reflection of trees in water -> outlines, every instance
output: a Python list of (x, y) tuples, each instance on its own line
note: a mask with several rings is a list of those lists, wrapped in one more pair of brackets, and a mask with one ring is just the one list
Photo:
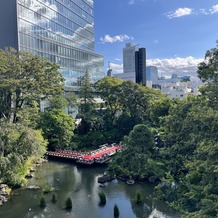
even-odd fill
[(47, 179), (47, 183), (48, 184), (44, 183), (46, 185), (50, 185), (58, 189), (57, 194), (58, 199), (61, 203), (62, 202), (66, 199), (65, 198), (69, 196), (74, 186), (75, 180), (74, 170), (74, 166), (70, 167), (69, 166), (68, 164), (60, 164), (62, 163), (56, 164), (48, 163), (49, 167), (49, 169), (48, 170), (44, 170), (44, 172), (48, 172), (47, 173), (52, 175), (50, 176), (46, 175)]
[[(117, 191), (123, 191), (126, 195), (129, 200), (130, 200), (132, 209), (135, 216), (139, 218), (160, 217), (164, 217), (163, 213), (164, 214), (175, 214), (175, 211), (170, 209), (164, 202), (160, 201), (157, 200), (155, 194), (154, 189), (155, 185), (153, 184), (148, 183), (144, 184), (140, 184), (128, 185), (124, 182), (119, 181), (117, 187)], [(138, 205), (136, 202), (136, 198), (137, 193), (141, 194), (142, 201), (142, 205)], [(116, 187), (110, 187), (111, 191), (116, 191)], [(172, 217), (180, 217), (176, 215)]]
[(84, 166), (82, 166), (78, 165), (77, 167), (78, 171), (81, 175), (81, 181), (82, 179), (81, 185), (81, 189), (83, 189), (87, 190), (87, 195), (91, 195), (93, 192), (93, 188), (95, 185), (95, 181), (97, 173), (102, 174), (104, 170), (104, 168), (99, 167), (99, 168)]
[[(144, 218), (148, 218), (152, 211), (153, 193), (153, 188), (154, 186), (150, 184), (146, 185), (147, 186), (138, 184), (130, 185), (125, 184), (124, 188), (125, 190), (126, 195), (130, 198), (131, 205), (133, 212), (136, 216), (137, 217)], [(143, 204), (139, 205), (136, 203), (136, 197), (137, 193), (141, 193), (142, 203)]]
[[(163, 202), (156, 199), (154, 193), (153, 194), (148, 196), (146, 195), (145, 194), (142, 198), (142, 205), (139, 205), (137, 204), (135, 199), (134, 199), (130, 201), (131, 203), (132, 209), (136, 217), (143, 218), (151, 218), (158, 217), (160, 218), (165, 217), (164, 214), (176, 214), (174, 210), (172, 210)], [(174, 218), (178, 217), (180, 216), (174, 215)]]

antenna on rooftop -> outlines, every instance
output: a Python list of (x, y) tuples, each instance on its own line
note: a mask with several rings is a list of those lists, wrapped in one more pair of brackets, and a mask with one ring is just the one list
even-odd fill
[(110, 61), (108, 61), (108, 68), (107, 75), (108, 77), (112, 77), (112, 70), (110, 66)]
[(110, 61), (108, 61), (108, 69), (110, 69)]

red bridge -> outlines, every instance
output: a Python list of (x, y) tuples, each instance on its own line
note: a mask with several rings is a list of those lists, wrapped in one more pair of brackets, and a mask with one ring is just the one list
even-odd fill
[(108, 162), (111, 158), (111, 156), (115, 154), (116, 152), (120, 152), (122, 149), (121, 145), (113, 144), (110, 145), (106, 144), (105, 145), (101, 145), (99, 149), (88, 152), (82, 152), (66, 150), (57, 151), (51, 152), (53, 151), (48, 151), (46, 154), (46, 155), (56, 157), (75, 160), (78, 163), (89, 165), (93, 164), (94, 163), (98, 163), (100, 164)]

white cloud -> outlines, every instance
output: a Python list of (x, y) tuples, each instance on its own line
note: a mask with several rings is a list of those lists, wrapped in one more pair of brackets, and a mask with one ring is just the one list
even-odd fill
[(199, 13), (202, 14), (208, 15), (209, 14), (207, 10), (203, 8), (201, 8), (200, 10), (199, 8)]
[(158, 70), (160, 73), (171, 74), (175, 73), (179, 75), (191, 75), (191, 76), (196, 78), (197, 66), (198, 64), (204, 60), (204, 59), (199, 58), (195, 58), (191, 56), (185, 58), (175, 57), (177, 58), (162, 59), (148, 59), (146, 64), (148, 65), (146, 66), (155, 66), (159, 69)]
[[(44, 3), (44, 5), (36, 1), (30, 1), (27, 8), (23, 8), (22, 12), (24, 17), (25, 17), (25, 20), (23, 20), (21, 19), (19, 23), (19, 29), (21, 29), (26, 32), (32, 31), (33, 30), (29, 27), (33, 26), (33, 24), (38, 25), (42, 24), (40, 25), (46, 24), (47, 20), (46, 17), (50, 17), (50, 19), (56, 18), (58, 9), (57, 9), (56, 5), (52, 4), (50, 4), (47, 2)], [(28, 22), (26, 22), (27, 19)], [(46, 7), (47, 6), (49, 7)]]
[[(171, 75), (175, 73), (176, 73), (179, 75), (189, 75), (193, 77), (194, 78), (196, 78), (197, 66), (200, 62), (204, 61), (204, 59), (199, 58), (195, 58), (191, 56), (183, 58), (181, 58), (180, 57), (164, 59), (147, 59), (146, 64), (148, 66), (156, 66), (158, 69), (159, 73), (161, 73)], [(123, 71), (123, 64), (120, 64), (110, 63), (110, 68), (113, 69), (113, 73), (122, 73)]]
[(131, 5), (135, 4), (135, 0), (129, 0), (129, 4)]
[(120, 41), (118, 42), (123, 42), (125, 40), (133, 40), (133, 37), (129, 36), (125, 34), (118, 35), (114, 36), (111, 36), (107, 34), (105, 36), (100, 38), (100, 41), (103, 43), (112, 43), (116, 42)]
[(169, 12), (166, 14), (169, 19), (170, 19), (183, 16), (191, 15), (193, 12), (194, 11), (190, 8), (178, 8), (178, 9), (172, 12)]
[(123, 64), (120, 64), (110, 63), (110, 67), (113, 71), (111, 72), (114, 74), (119, 73), (123, 73)]
[(160, 41), (159, 40), (155, 40), (152, 42), (156, 45), (159, 44)]
[(210, 13), (213, 14), (218, 12), (218, 3), (217, 5), (213, 5), (211, 9), (210, 8)]
[(197, 15), (201, 14), (206, 15), (215, 14), (213, 13), (218, 13), (218, 4), (214, 5), (209, 9), (202, 8), (194, 10), (190, 8), (178, 8), (177, 10), (170, 12), (166, 13), (165, 15), (170, 19), (178, 17), (185, 16), (193, 14)]
[(87, 0), (87, 2), (91, 5), (93, 5), (93, 0)]
[[(133, 5), (137, 3), (135, 2), (144, 2), (146, 0), (129, 0), (128, 4)], [(154, 0), (154, 1), (155, 1), (156, 0)]]

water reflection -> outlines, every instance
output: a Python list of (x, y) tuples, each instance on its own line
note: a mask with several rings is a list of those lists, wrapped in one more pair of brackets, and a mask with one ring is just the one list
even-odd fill
[[(175, 218), (179, 217), (162, 202), (154, 201), (155, 197), (153, 194), (153, 185), (149, 184), (140, 184), (128, 185), (124, 182), (115, 180), (105, 185), (105, 187), (99, 187), (97, 180), (98, 176), (102, 175), (106, 168), (90, 168), (78, 167), (72, 164), (53, 162), (49, 162), (39, 167), (36, 172), (34, 178), (29, 181), (29, 185), (37, 185), (41, 187), (48, 185), (55, 187), (58, 200), (56, 204), (51, 203), (51, 199), (52, 193), (45, 194), (47, 206), (43, 211), (39, 206), (39, 200), (43, 189), (37, 190), (20, 189), (15, 191), (15, 196), (6, 204), (0, 209), (0, 217), (11, 218), (60, 218), (65, 217), (88, 218), (109, 218), (113, 217), (113, 210), (114, 204), (118, 205), (120, 212), (120, 218), (133, 218), (137, 217), (142, 218), (151, 218), (158, 217)], [(107, 203), (103, 208), (98, 206), (99, 201), (98, 192), (103, 190), (106, 195)], [(67, 197), (71, 197), (73, 202), (73, 207), (71, 212), (68, 212), (63, 209), (65, 200)], [(141, 193), (144, 203), (140, 206), (136, 204), (135, 199), (137, 191)]]

